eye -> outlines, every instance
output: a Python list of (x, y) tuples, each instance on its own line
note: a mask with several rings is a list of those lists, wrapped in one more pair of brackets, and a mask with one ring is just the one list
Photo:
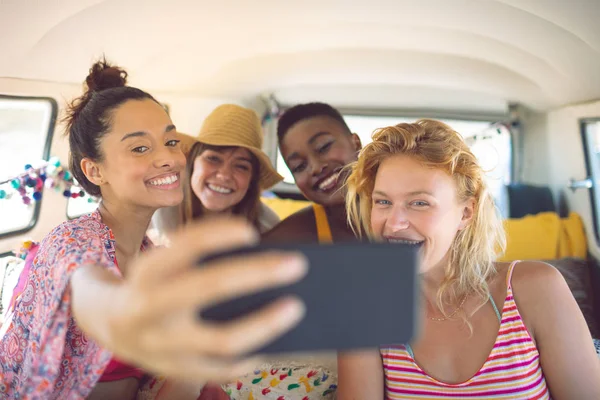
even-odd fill
[(292, 173), (294, 173), (294, 174), (302, 172), (306, 167), (307, 163), (305, 162), (302, 163), (292, 168), (291, 169)]
[(166, 146), (172, 147), (176, 147), (180, 142), (180, 140), (170, 140), (166, 142)]
[(374, 204), (379, 205), (391, 205), (391, 202), (389, 200), (377, 199), (375, 201), (374, 199)]
[(425, 201), (417, 200), (419, 201), (415, 201), (411, 202), (411, 206), (418, 208), (424, 208), (429, 206), (429, 203)]
[(330, 148), (333, 143), (333, 141), (331, 141), (322, 146), (323, 147), (318, 148), (318, 153), (322, 154), (327, 152)]
[(140, 154), (144, 153), (150, 149), (146, 146), (139, 146), (132, 149), (132, 152), (136, 153), (140, 153)]
[(206, 156), (206, 159), (211, 162), (216, 163), (220, 162), (221, 160), (218, 156), (211, 154)]
[(250, 171), (250, 167), (247, 165), (243, 164), (239, 164), (238, 166), (237, 164), (237, 168), (243, 171)]

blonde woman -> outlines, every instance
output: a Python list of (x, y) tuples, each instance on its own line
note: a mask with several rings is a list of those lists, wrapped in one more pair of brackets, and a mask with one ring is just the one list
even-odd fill
[(600, 399), (600, 367), (585, 320), (561, 274), (550, 265), (536, 261), (505, 263), (496, 262), (496, 252), (505, 246), (504, 231), (477, 160), (459, 134), (443, 123), (431, 120), (421, 120), (411, 124), (401, 124), (376, 131), (372, 141), (362, 152), (349, 177), (347, 201), (349, 219), (358, 235), (366, 234), (370, 239), (421, 245), (422, 259), (420, 271), (423, 302), (421, 331), (412, 343), (382, 348), (376, 351), (339, 354), (339, 399), (476, 398), (517, 399)]

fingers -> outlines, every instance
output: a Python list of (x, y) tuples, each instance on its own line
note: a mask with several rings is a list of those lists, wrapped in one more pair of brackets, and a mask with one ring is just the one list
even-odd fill
[(288, 253), (276, 251), (271, 251), (250, 256), (226, 259), (211, 263), (209, 267), (204, 269), (206, 282), (204, 289), (204, 296), (202, 305), (208, 305), (244, 295), (295, 282), (304, 277), (308, 269), (307, 261), (303, 255), (298, 253)]
[[(304, 304), (297, 298), (286, 298), (274, 302), (256, 312), (228, 323), (203, 323), (192, 317), (173, 320), (163, 325), (161, 329), (146, 330), (140, 334), (140, 345), (156, 354), (171, 354), (179, 352), (193, 353), (199, 356), (210, 355), (222, 357), (235, 358), (261, 347), (280, 336), (292, 328), (303, 318), (305, 311)], [(164, 340), (165, 337), (178, 338), (173, 340)]]
[(260, 348), (278, 338), (298, 324), (305, 314), (305, 307), (300, 299), (291, 297), (279, 300), (264, 307), (260, 310), (225, 324), (212, 324), (204, 326), (200, 333), (205, 339), (199, 343), (206, 344), (212, 342), (218, 345), (198, 349), (212, 355), (222, 357), (235, 357), (241, 354), (248, 353)]
[(192, 270), (187, 273), (168, 278), (160, 288), (134, 300), (144, 309), (148, 316), (155, 316), (170, 313), (176, 310), (193, 308), (197, 309), (232, 298), (278, 286), (285, 285), (296, 281), (305, 275), (307, 268), (305, 259), (301, 256), (289, 255), (277, 252), (271, 252), (260, 255), (255, 255), (245, 258), (232, 259), (211, 263), (210, 267)]

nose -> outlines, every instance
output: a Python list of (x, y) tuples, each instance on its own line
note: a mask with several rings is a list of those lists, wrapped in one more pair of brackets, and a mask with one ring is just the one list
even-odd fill
[(230, 164), (225, 162), (218, 166), (216, 173), (217, 176), (222, 179), (227, 180), (231, 179), (233, 175), (233, 168)]
[(387, 228), (393, 232), (397, 232), (399, 231), (406, 230), (410, 225), (406, 211), (403, 207), (395, 206), (391, 211), (386, 221)]
[(311, 166), (311, 172), (312, 176), (317, 176), (321, 174), (325, 169), (327, 167), (327, 163), (323, 162), (319, 159), (319, 158), (315, 157), (311, 160), (310, 164)]
[(173, 168), (177, 164), (177, 160), (178, 156), (182, 157), (182, 154), (180, 155), (170, 149), (166, 147), (160, 146), (158, 150), (154, 159), (154, 166), (157, 168)]

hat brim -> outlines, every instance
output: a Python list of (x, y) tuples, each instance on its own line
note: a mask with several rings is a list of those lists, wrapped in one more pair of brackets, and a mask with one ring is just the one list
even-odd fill
[(245, 148), (253, 154), (257, 159), (259, 163), (259, 185), (262, 191), (270, 188), (284, 179), (273, 167), (269, 158), (262, 150), (237, 143), (231, 143), (226, 140), (210, 139), (200, 141), (195, 137), (183, 133), (179, 133), (181, 142), (180, 145), (183, 152), (187, 156), (193, 145), (197, 142), (199, 142), (215, 146), (233, 146)]

